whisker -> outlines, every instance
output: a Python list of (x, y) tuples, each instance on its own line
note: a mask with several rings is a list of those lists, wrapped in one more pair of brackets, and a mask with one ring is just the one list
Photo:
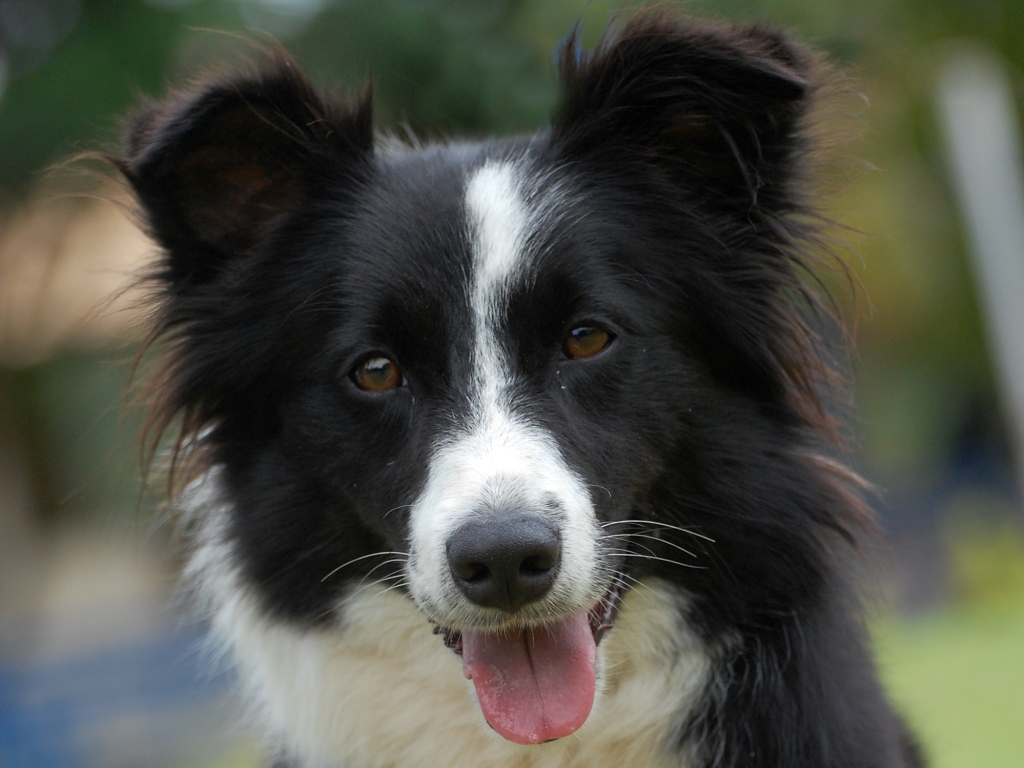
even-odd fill
[(399, 580), (390, 585), (386, 589), (382, 590), (381, 594), (385, 594), (395, 588), (403, 586), (409, 586), (404, 581), (402, 574), (389, 574), (366, 584), (359, 585), (359, 589), (364, 590), (368, 590), (382, 585), (393, 579)]
[(403, 505), (399, 505), (389, 510), (382, 516), (382, 519), (385, 518), (393, 512), (406, 508), (411, 508), (415, 505), (411, 504), (407, 504)]
[(357, 588), (362, 586), (372, 573), (382, 567), (396, 563), (405, 562), (408, 558), (392, 558), (392, 559), (381, 562), (369, 570), (363, 577), (357, 586)]
[(616, 572), (614, 575), (614, 579), (622, 586), (631, 588), (636, 587), (642, 587), (650, 591), (654, 591), (652, 587), (641, 579), (635, 576), (625, 572)]
[(354, 558), (339, 566), (331, 571), (321, 579), (322, 583), (339, 571), (348, 566), (354, 563), (373, 557), (391, 555), (401, 555), (408, 559), (409, 555), (407, 553), (392, 551), (380, 551)]
[[(618, 553), (634, 551), (632, 548), (606, 547), (605, 550), (610, 553)], [(656, 557), (656, 554), (649, 546), (629, 540), (629, 543), (633, 544), (638, 547), (640, 547), (651, 555)]]
[(630, 533), (628, 534), (607, 534), (602, 538), (610, 538), (630, 540), (637, 538), (642, 538), (659, 542), (666, 545), (674, 548), (692, 557), (698, 557), (698, 555), (676, 543), (665, 539), (647, 534), (639, 533)]
[(698, 566), (690, 564), (685, 564), (678, 561), (653, 555), (624, 550), (610, 550), (624, 557), (630, 557), (662, 562), (685, 568), (698, 569), (706, 569), (706, 566)]
[(599, 523), (600, 527), (607, 527), (612, 525), (629, 524), (634, 524), (648, 526), (655, 528), (663, 528), (669, 530), (674, 530), (703, 539), (715, 544), (715, 540), (705, 535), (693, 530), (667, 523), (647, 520), (632, 520), (616, 520)]

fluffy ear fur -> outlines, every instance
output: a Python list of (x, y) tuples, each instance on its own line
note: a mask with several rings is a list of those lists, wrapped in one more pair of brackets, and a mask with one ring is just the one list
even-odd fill
[(229, 258), (245, 254), (264, 241), (285, 214), (315, 194), (315, 188), (355, 169), (361, 159), (372, 155), (373, 143), (370, 92), (355, 106), (323, 101), (294, 62), (282, 53), (274, 53), (262, 72), (217, 79), (148, 107), (131, 122), (125, 157), (118, 163), (142, 205), (153, 234), (168, 252), (167, 275), (175, 286), (201, 284), (215, 277)]
[(561, 50), (559, 69), (563, 93), (561, 109), (552, 127), (556, 145), (568, 156), (586, 155), (608, 161), (645, 158), (667, 171), (699, 200), (717, 210), (746, 215), (753, 207), (766, 211), (787, 207), (791, 179), (802, 145), (798, 125), (809, 103), (812, 89), (810, 55), (780, 33), (760, 26), (685, 26), (655, 13), (634, 17), (620, 29), (608, 31), (593, 53), (580, 52), (577, 34), (571, 35)]

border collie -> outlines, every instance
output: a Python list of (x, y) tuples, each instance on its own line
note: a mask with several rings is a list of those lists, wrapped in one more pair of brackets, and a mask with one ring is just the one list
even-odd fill
[(851, 554), (870, 527), (854, 476), (839, 460), (828, 390), (834, 377), (804, 270), (815, 251), (814, 210), (808, 195), (808, 114), (823, 79), (816, 57), (779, 32), (760, 26), (699, 25), (648, 12), (613, 27), (590, 53), (571, 35), (559, 55), (560, 105), (549, 127), (531, 136), (410, 146), (374, 138), (371, 94), (348, 100), (319, 94), (286, 54), (273, 52), (259, 70), (208, 79), (139, 111), (118, 160), (163, 255), (156, 276), (154, 340), (164, 343), (166, 364), (155, 377), (157, 430), (180, 425), (174, 464), (189, 476), (177, 498), (192, 547), (186, 573), (265, 733), (273, 758), (286, 765), (346, 768), (655, 767), (891, 768), (921, 765), (916, 747), (879, 687), (851, 583)]

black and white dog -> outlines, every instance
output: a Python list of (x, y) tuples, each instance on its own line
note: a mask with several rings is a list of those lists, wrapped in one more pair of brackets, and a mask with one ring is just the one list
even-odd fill
[(410, 147), (374, 138), (369, 94), (350, 102), (321, 96), (283, 53), (257, 72), (211, 79), (143, 109), (118, 160), (161, 247), (154, 338), (166, 342), (166, 365), (156, 379), (158, 427), (181, 423), (176, 465), (196, 470), (177, 501), (189, 523), (193, 548), (187, 572), (280, 760), (293, 765), (356, 768), (754, 766), (793, 768), (918, 766), (917, 751), (879, 688), (849, 577), (850, 553), (869, 524), (858, 501), (855, 476), (834, 459), (827, 392), (831, 375), (801, 271), (814, 235), (807, 188), (807, 114), (819, 84), (815, 59), (784, 35), (762, 27), (695, 25), (648, 13), (615, 27), (590, 54), (569, 39), (560, 58), (561, 105), (549, 128), (528, 137)]

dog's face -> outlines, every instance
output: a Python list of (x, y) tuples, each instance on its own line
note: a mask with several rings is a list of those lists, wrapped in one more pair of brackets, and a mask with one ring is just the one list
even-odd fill
[[(650, 18), (635, 22), (582, 58), (570, 42), (562, 58), (563, 106), (550, 129), (526, 139), (420, 148), (374, 148), (368, 98), (353, 106), (323, 101), (286, 60), (260, 75), (216, 82), (151, 108), (134, 125), (124, 168), (163, 247), (160, 329), (174, 344), (163, 386), (169, 412), (180, 412), (223, 475), (232, 503), (229, 533), (240, 569), (270, 616), (302, 626), (332, 624), (351, 589), (378, 581), (409, 596), (463, 659), (489, 723), (508, 739), (529, 744), (567, 735), (584, 723), (594, 697), (594, 648), (613, 621), (618, 596), (640, 575), (664, 575), (704, 606), (694, 619), (708, 632), (742, 617), (750, 604), (813, 589), (814, 563), (774, 575), (758, 572), (769, 535), (777, 557), (810, 545), (808, 509), (824, 509), (829, 493), (797, 453), (810, 424), (797, 396), (803, 326), (790, 311), (788, 293), (800, 287), (785, 249), (802, 144), (798, 129), (809, 91), (802, 54), (776, 35), (758, 29), (680, 30)], [(720, 574), (750, 582), (744, 593), (708, 599)]]
[[(348, 224), (349, 241), (336, 243), (334, 283), (345, 297), (330, 336), (334, 361), (297, 401), (296, 431), (297, 444), (331, 444), (315, 461), (344, 504), (393, 556), (367, 557), (366, 572), (390, 560), (410, 595), (464, 657), (490, 721), (504, 736), (527, 743), (567, 735), (585, 721), (594, 693), (595, 634), (612, 606), (626, 549), (605, 525), (626, 519), (648, 486), (658, 459), (651, 447), (666, 443), (665, 420), (677, 419), (659, 378), (686, 375), (685, 363), (645, 307), (644, 287), (633, 280), (637, 226), (613, 220), (614, 206), (584, 205), (574, 179), (521, 143), (399, 158), (378, 168), (378, 179)], [(483, 656), (502, 667), (504, 677), (525, 677), (514, 654), (523, 632), (543, 626), (542, 634), (560, 631), (561, 651), (552, 653), (548, 687), (577, 691), (563, 715), (546, 721), (519, 701), (487, 700), (488, 686), (477, 669)], [(350, 557), (330, 553), (338, 568)], [(532, 656), (536, 665), (543, 656), (534, 642)]]

